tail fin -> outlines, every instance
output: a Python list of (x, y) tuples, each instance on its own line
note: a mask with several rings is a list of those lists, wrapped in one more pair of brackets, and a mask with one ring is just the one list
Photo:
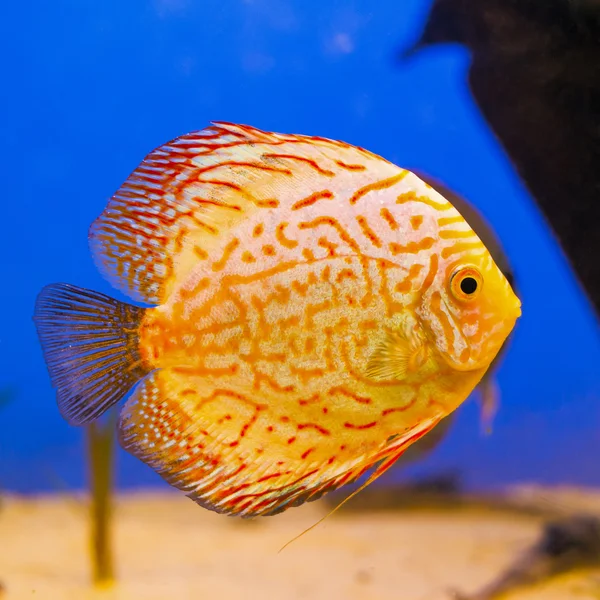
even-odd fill
[(46, 286), (37, 296), (34, 319), (53, 386), (57, 389), (57, 400), (60, 413), (71, 425), (83, 425), (92, 422), (125, 396), (129, 389), (150, 371), (141, 358), (138, 347), (139, 342), (138, 333), (144, 309), (118, 301), (100, 293), (67, 284), (60, 283)]

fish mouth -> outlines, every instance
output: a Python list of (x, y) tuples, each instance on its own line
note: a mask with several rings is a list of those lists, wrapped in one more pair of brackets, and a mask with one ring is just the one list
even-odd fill
[(515, 301), (516, 299), (515, 305), (513, 310), (514, 314), (513, 318), (515, 323), (522, 315), (522, 303), (520, 299), (515, 295)]

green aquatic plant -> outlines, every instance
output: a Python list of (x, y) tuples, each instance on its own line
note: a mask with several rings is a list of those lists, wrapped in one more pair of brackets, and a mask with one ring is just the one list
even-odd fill
[(115, 575), (112, 545), (112, 518), (114, 473), (115, 435), (116, 414), (113, 410), (105, 421), (95, 421), (87, 427), (86, 436), (89, 467), (89, 486), (91, 499), (90, 510), (91, 523), (90, 536), (90, 545), (92, 564), (93, 582), (99, 586), (110, 585), (114, 580)]

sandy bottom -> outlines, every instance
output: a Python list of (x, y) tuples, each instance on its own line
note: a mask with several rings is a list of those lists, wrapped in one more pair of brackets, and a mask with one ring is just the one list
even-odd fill
[[(90, 587), (86, 505), (81, 501), (66, 497), (7, 498), (0, 513), (0, 581), (5, 589), (1, 600), (39, 599), (46, 600), (169, 600), (202, 599), (321, 600), (447, 600), (449, 587), (472, 592), (497, 576), (539, 534), (539, 520), (533, 517), (480, 512), (432, 512), (338, 513), (279, 554), (280, 546), (322, 516), (325, 508), (319, 501), (280, 515), (251, 522), (232, 519), (203, 510), (184, 497), (170, 494), (135, 494), (118, 497), (115, 512), (115, 558), (118, 580), (110, 589), (98, 590)], [(584, 572), (556, 579), (534, 589), (509, 595), (510, 600), (583, 600), (600, 598), (600, 577)]]

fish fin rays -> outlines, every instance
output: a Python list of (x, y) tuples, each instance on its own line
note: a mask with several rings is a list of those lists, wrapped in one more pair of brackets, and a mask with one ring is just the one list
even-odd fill
[(367, 377), (375, 381), (389, 380), (390, 379), (403, 380), (407, 373), (411, 350), (407, 340), (399, 334), (387, 332), (382, 342), (378, 345), (368, 361), (366, 369)]
[(72, 425), (83, 425), (91, 422), (123, 398), (134, 385), (149, 372), (140, 357), (138, 349), (138, 331), (144, 309), (121, 302), (103, 294), (71, 285), (59, 283), (46, 286), (37, 296), (34, 319), (53, 386), (57, 389), (57, 401), (60, 413)]
[(156, 370), (135, 391), (121, 411), (118, 426), (118, 437), (120, 445), (127, 451), (154, 469), (171, 485), (185, 492), (190, 492), (193, 487), (194, 477), (206, 476), (211, 469), (211, 465), (203, 465), (200, 450), (205, 444), (202, 426), (191, 418), (181, 403), (185, 391), (181, 381), (168, 370)]
[(400, 331), (392, 331), (388, 330), (383, 339), (375, 349), (367, 363), (365, 375), (374, 381), (380, 381), (393, 380), (400, 381), (404, 380), (409, 372), (414, 372), (427, 361), (427, 351), (425, 346), (410, 339), (410, 335)]
[(241, 220), (250, 208), (255, 209), (245, 188), (242, 173), (231, 168), (231, 150), (249, 160), (256, 160), (251, 151), (251, 144), (262, 137), (243, 128), (214, 126), (179, 137), (150, 152), (114, 195), (103, 212), (92, 225), (89, 232), (90, 247), (98, 268), (112, 285), (135, 300), (149, 304), (159, 304), (167, 297), (174, 279), (188, 272), (192, 263), (205, 256), (220, 234)]

